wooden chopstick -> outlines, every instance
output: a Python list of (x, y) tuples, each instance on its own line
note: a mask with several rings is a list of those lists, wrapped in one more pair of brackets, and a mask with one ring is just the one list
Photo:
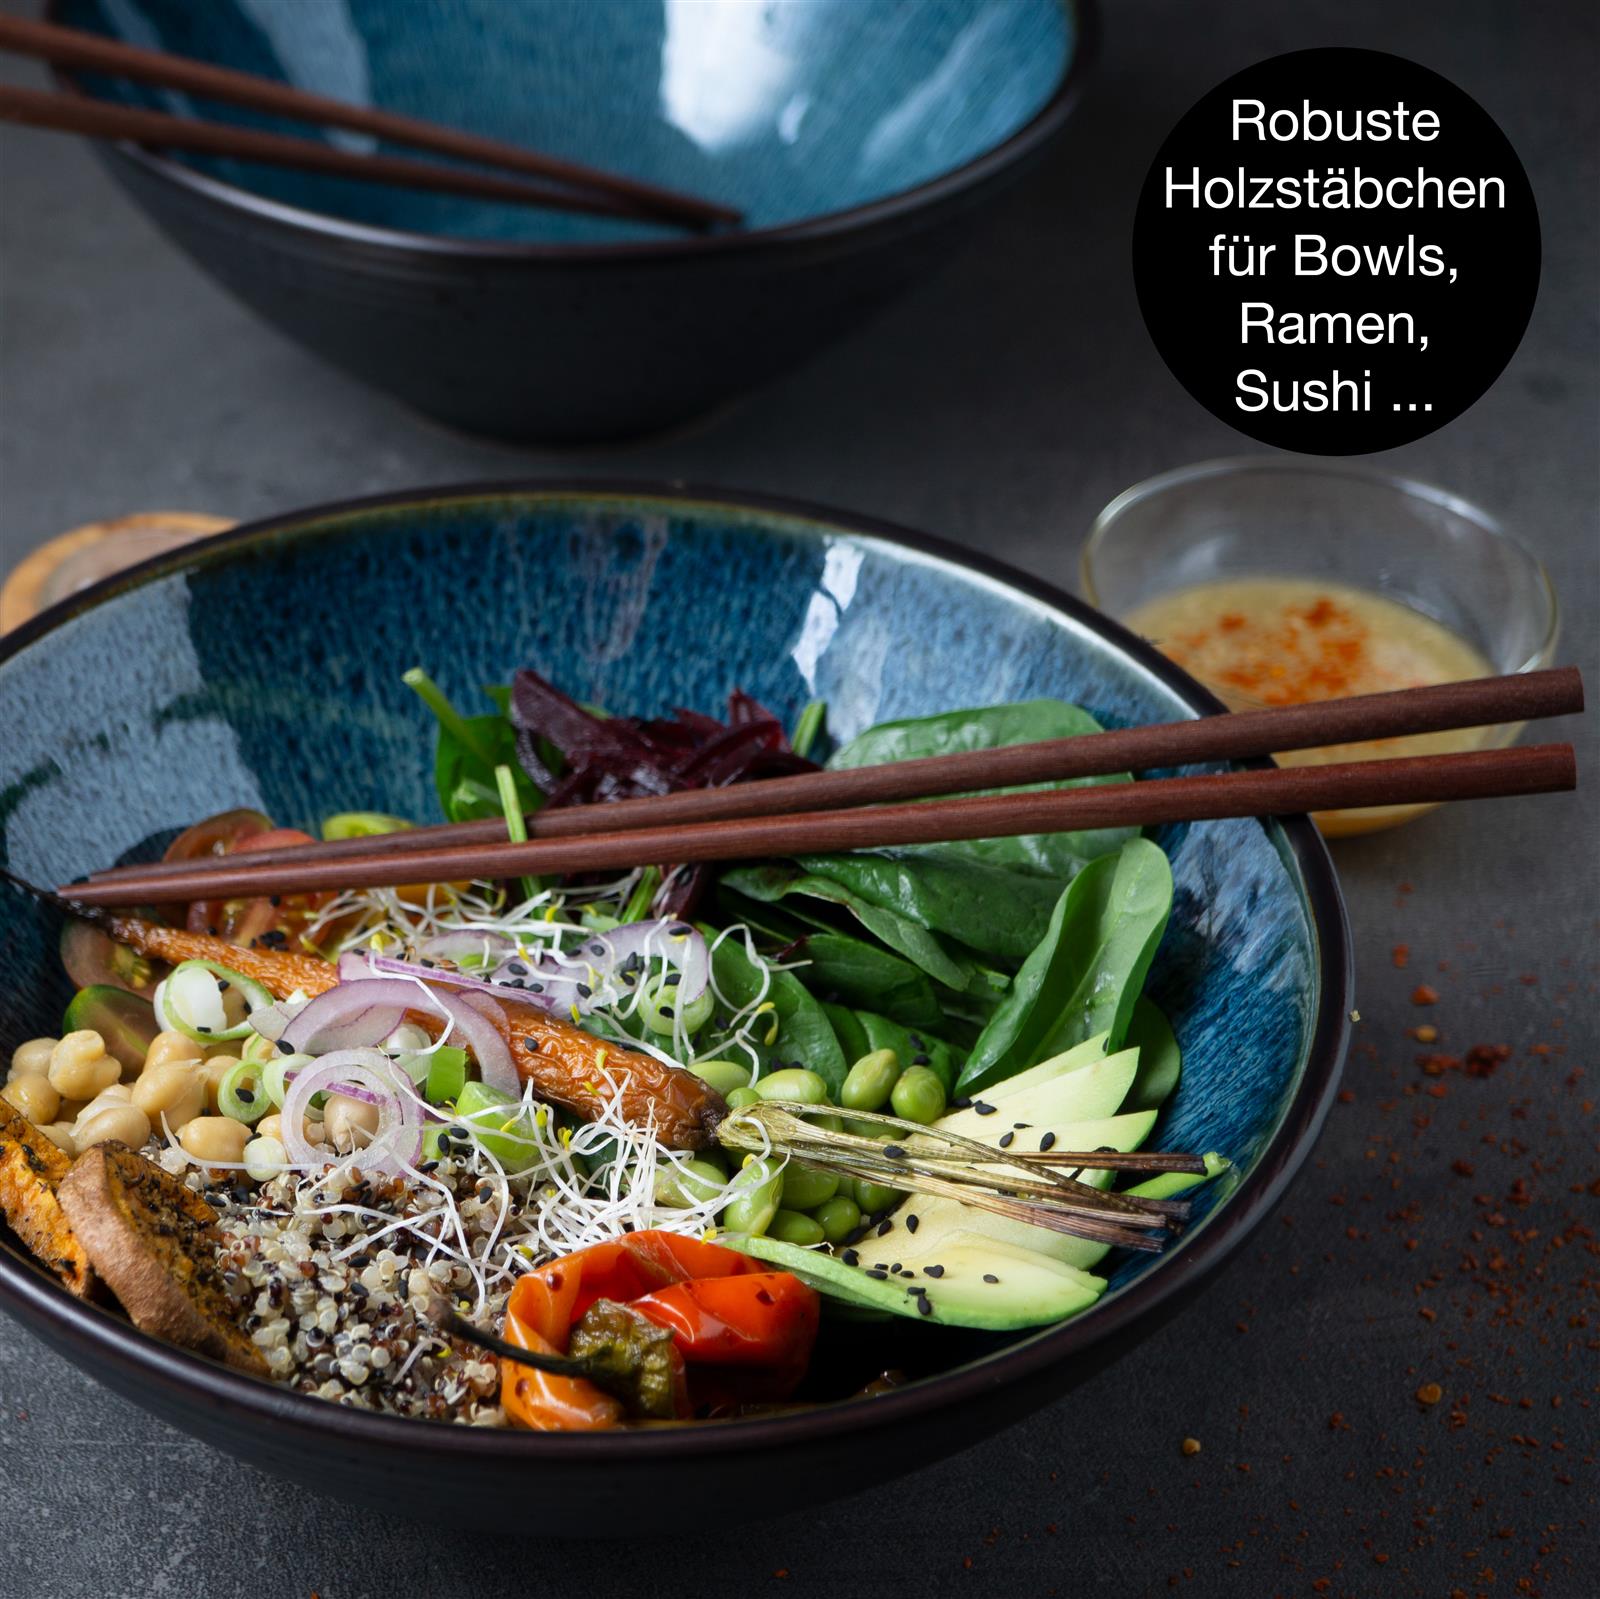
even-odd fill
[[(1205, 761), (1256, 758), (1278, 752), (1498, 723), (1517, 723), (1583, 710), (1582, 675), (1571, 667), (1208, 717), (847, 770), (825, 771), (671, 794), (531, 813), (525, 820), (529, 838), (570, 838), (639, 828), (890, 803), (984, 789), (1174, 767)], [(454, 844), (504, 842), (505, 822), (489, 820), (414, 828), (401, 833), (252, 852), (251, 865), (278, 865), (311, 860), (381, 858)], [(91, 874), (93, 881), (180, 875), (193, 867), (191, 861), (116, 868)]]
[(637, 218), (639, 209), (608, 195), (572, 191), (493, 174), (473, 172), (397, 156), (355, 154), (319, 142), (259, 130), (214, 124), (72, 96), (0, 86), (0, 120), (51, 130), (172, 149), (183, 149), (375, 182), (571, 212)]
[[(286, 117), (368, 133), (433, 152), (546, 179), (624, 202), (614, 214), (643, 215), (699, 226), (741, 220), (741, 213), (725, 205), (497, 140), (374, 107), (353, 105), (256, 75), (114, 40), (90, 32), (22, 18), (0, 18), (0, 49), (47, 60), (57, 65), (152, 83)], [(130, 137), (175, 148), (206, 148), (222, 154), (237, 153), (133, 134), (108, 133), (106, 137)], [(360, 173), (380, 181), (409, 182), (405, 177), (381, 178), (368, 166)], [(512, 193), (469, 190), (489, 198), (516, 199)], [(244, 159), (273, 160), (259, 152)]]
[(522, 843), (456, 844), (356, 858), (310, 859), (275, 865), (246, 865), (247, 856), (219, 857), (178, 874), (141, 876), (134, 870), (114, 879), (61, 887), (62, 896), (90, 905), (115, 905), (619, 869), (655, 863), (695, 863), (1221, 818), (1292, 815), (1314, 810), (1455, 801), (1572, 789), (1577, 781), (1572, 746), (1555, 744), (1448, 755), (1257, 770), (1070, 789), (1026, 792), (803, 814), (747, 817)]

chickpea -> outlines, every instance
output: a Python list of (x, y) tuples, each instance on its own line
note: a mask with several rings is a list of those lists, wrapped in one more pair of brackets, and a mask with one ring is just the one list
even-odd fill
[(346, 1153), (366, 1145), (378, 1129), (380, 1117), (379, 1107), (344, 1095), (330, 1094), (324, 1108), (323, 1124), (328, 1138), (339, 1152)]
[(175, 1064), (197, 1065), (202, 1058), (203, 1052), (199, 1043), (176, 1031), (171, 1030), (161, 1032), (151, 1041), (146, 1054), (144, 1065), (146, 1071), (156, 1066)]
[(120, 1080), (121, 1066), (115, 1058), (107, 1054), (102, 1036), (91, 1028), (68, 1033), (53, 1049), (48, 1076), (52, 1086), (64, 1097), (88, 1099)]
[(35, 1073), (15, 1075), (0, 1093), (1, 1097), (31, 1123), (41, 1128), (54, 1121), (59, 1113), (61, 1097), (46, 1077)]
[(93, 1098), (79, 1107), (78, 1115), (92, 1115), (103, 1109), (113, 1105), (129, 1105), (132, 1101), (132, 1090), (127, 1084), (115, 1083), (104, 1089)]
[[(264, 1117), (254, 1126), (253, 1133), (256, 1138), (272, 1138), (283, 1143), (285, 1136), (285, 1126), (281, 1112), (274, 1112)], [(327, 1141), (327, 1130), (324, 1122), (304, 1115), (301, 1120), (302, 1133), (306, 1142), (313, 1145), (321, 1145)]]
[(38, 1130), (68, 1156), (75, 1156), (78, 1152), (73, 1123), (64, 1119), (47, 1125), (40, 1126)]
[(148, 1117), (154, 1127), (160, 1127), (164, 1115), (167, 1127), (176, 1132), (207, 1109), (205, 1085), (198, 1070), (186, 1064), (172, 1063), (146, 1068), (132, 1089), (131, 1102)]
[(180, 1142), (185, 1151), (200, 1161), (234, 1165), (241, 1161), (244, 1148), (251, 1138), (253, 1130), (229, 1117), (204, 1115), (192, 1119), (180, 1133)]
[(222, 1079), (230, 1069), (239, 1064), (239, 1056), (235, 1054), (218, 1054), (209, 1056), (199, 1065), (198, 1076), (203, 1088), (207, 1111), (219, 1113), (218, 1093)]
[(48, 1037), (39, 1037), (27, 1041), (16, 1047), (11, 1056), (11, 1074), (13, 1078), (24, 1075), (44, 1075), (48, 1072), (52, 1053), (58, 1040)]
[(141, 1147), (150, 1136), (151, 1124), (145, 1113), (130, 1104), (111, 1103), (80, 1118), (73, 1131), (74, 1139), (79, 1151), (107, 1141), (118, 1141), (134, 1149)]

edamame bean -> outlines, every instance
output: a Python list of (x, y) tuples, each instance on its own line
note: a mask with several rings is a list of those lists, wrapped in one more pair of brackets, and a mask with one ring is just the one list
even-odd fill
[(853, 1199), (840, 1193), (815, 1209), (813, 1215), (828, 1242), (839, 1243), (855, 1231), (861, 1221), (861, 1211)]
[(738, 1110), (759, 1102), (763, 1096), (752, 1086), (747, 1085), (736, 1088), (725, 1094), (726, 1102), (731, 1109)]
[(750, 1073), (748, 1068), (732, 1061), (713, 1059), (692, 1063), (689, 1069), (719, 1093), (726, 1097), (738, 1089), (749, 1085)]
[(904, 1071), (894, 1085), (891, 1097), (893, 1113), (905, 1120), (925, 1125), (933, 1122), (944, 1114), (948, 1102), (942, 1080), (929, 1067), (912, 1065)]
[(843, 1083), (839, 1103), (848, 1110), (877, 1111), (888, 1102), (900, 1072), (898, 1053), (891, 1049), (880, 1049), (863, 1056), (852, 1065)]
[(727, 1184), (726, 1174), (710, 1161), (697, 1158), (677, 1163), (663, 1163), (655, 1173), (653, 1196), (657, 1204), (677, 1208), (703, 1204), (716, 1197)]
[(708, 987), (692, 1001), (681, 1001), (677, 982), (665, 982), (647, 988), (640, 998), (639, 1010), (649, 1030), (660, 1035), (671, 1036), (680, 1024), (686, 1034), (692, 1034), (698, 1031), (710, 1017), (715, 1003), (714, 997)]
[(827, 1104), (829, 1099), (826, 1081), (816, 1073), (804, 1068), (786, 1068), (757, 1079), (752, 1085), (763, 1099), (788, 1100), (811, 1104)]
[(864, 1216), (876, 1214), (889, 1208), (900, 1199), (900, 1191), (888, 1186), (863, 1180), (856, 1180), (852, 1196)]
[(813, 1218), (793, 1210), (779, 1208), (767, 1229), (767, 1235), (793, 1245), (808, 1246), (823, 1243), (825, 1236), (822, 1226)]
[(733, 1197), (722, 1213), (721, 1224), (730, 1230), (757, 1235), (765, 1232), (779, 1209), (783, 1178), (782, 1170), (773, 1163), (750, 1155), (733, 1182)]
[(838, 1177), (792, 1159), (784, 1169), (782, 1188), (782, 1205), (787, 1209), (797, 1211), (809, 1211), (833, 1197), (838, 1192), (840, 1181)]

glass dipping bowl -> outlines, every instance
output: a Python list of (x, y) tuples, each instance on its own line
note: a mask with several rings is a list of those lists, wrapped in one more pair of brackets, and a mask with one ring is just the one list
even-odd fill
[[(1468, 643), (1499, 673), (1528, 672), (1551, 664), (1558, 634), (1558, 607), (1547, 572), (1530, 550), (1481, 508), (1437, 488), (1379, 471), (1334, 461), (1287, 456), (1227, 458), (1199, 463), (1152, 477), (1122, 492), (1099, 514), (1081, 551), (1081, 589), (1090, 603), (1123, 621), (1148, 602), (1182, 588), (1243, 578), (1309, 579), (1373, 592), (1434, 620)], [(1318, 813), (1315, 820), (1330, 837), (1397, 825), (1433, 807), (1412, 805)], [(1482, 728), (1473, 747), (1499, 747), (1515, 741), (1521, 724)], [(1207, 684), (1235, 709), (1253, 703), (1238, 690)], [(1386, 755), (1417, 753), (1412, 739), (1387, 740)]]

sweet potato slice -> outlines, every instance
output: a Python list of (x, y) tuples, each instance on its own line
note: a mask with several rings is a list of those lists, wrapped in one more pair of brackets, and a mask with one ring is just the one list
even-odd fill
[(105, 1281), (137, 1327), (172, 1343), (204, 1353), (254, 1375), (268, 1375), (265, 1359), (239, 1324), (216, 1265), (215, 1211), (174, 1177), (124, 1145), (107, 1143), (92, 1147), (73, 1162), (59, 1189), (60, 1204), (99, 1276)]
[(58, 1199), (57, 1190), (70, 1169), (71, 1159), (36, 1127), (4, 1101), (0, 1099), (0, 1211), (20, 1241), (78, 1297), (87, 1297), (95, 1282), (88, 1255), (73, 1230)]

